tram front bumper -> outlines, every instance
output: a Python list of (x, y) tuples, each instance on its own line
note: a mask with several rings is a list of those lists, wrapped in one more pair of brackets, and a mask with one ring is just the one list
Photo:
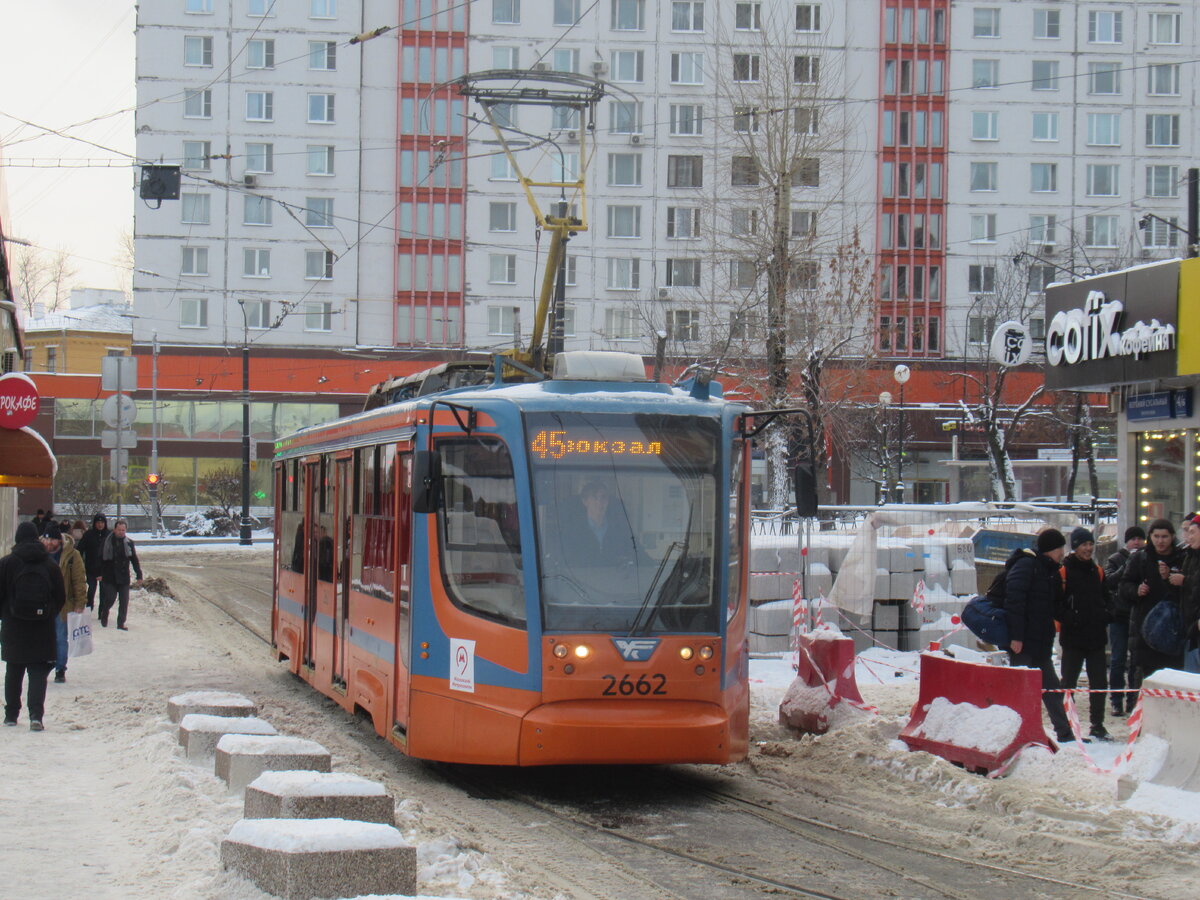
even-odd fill
[(573, 700), (544, 704), (533, 709), (523, 718), (520, 743), (520, 765), (593, 764), (727, 763), (733, 759), (728, 715), (719, 705), (699, 701)]

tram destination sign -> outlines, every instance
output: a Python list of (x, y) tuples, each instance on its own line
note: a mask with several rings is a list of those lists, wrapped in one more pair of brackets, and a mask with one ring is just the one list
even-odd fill
[(1106, 390), (1113, 385), (1152, 381), (1177, 374), (1177, 349), (1179, 260), (1128, 269), (1046, 289), (1046, 387), (1050, 389), (1081, 389)]

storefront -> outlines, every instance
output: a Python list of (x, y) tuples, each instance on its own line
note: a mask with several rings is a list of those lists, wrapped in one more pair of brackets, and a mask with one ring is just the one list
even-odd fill
[(1121, 526), (1166, 517), (1177, 524), (1185, 514), (1200, 507), (1200, 419), (1195, 403), (1200, 371), (1200, 258), (1146, 265), (1049, 288), (1046, 293), (1046, 383), (1049, 390), (1108, 391), (1112, 410), (1118, 413), (1118, 484)]
[(6, 550), (11, 544), (16, 516), (18, 491), (22, 489), (51, 487), (56, 471), (56, 462), (46, 442), (31, 426), (40, 408), (40, 398), (35, 384), (28, 376), (18, 373), (0, 374), (0, 546)]

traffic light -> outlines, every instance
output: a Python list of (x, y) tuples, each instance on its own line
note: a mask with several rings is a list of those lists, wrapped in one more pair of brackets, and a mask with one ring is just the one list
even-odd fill
[(161, 477), (158, 473), (151, 472), (146, 477), (146, 483), (151, 487), (158, 487)]

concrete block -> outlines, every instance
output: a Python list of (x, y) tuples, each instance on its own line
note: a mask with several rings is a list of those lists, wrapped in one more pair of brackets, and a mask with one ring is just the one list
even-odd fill
[(810, 563), (806, 578), (806, 587), (809, 597), (827, 597), (832, 589), (833, 581), (833, 574), (827, 565), (823, 563)]
[(313, 741), (295, 737), (228, 734), (220, 738), (216, 746), (214, 773), (225, 781), (232, 790), (241, 790), (265, 771), (298, 770), (331, 772), (331, 755), (323, 746)]
[(749, 576), (749, 595), (751, 602), (760, 601), (773, 601), (791, 597), (792, 576), (752, 572)]
[(184, 716), (192, 713), (221, 716), (256, 716), (258, 711), (255, 703), (242, 695), (224, 691), (195, 691), (171, 697), (168, 702), (168, 715), (171, 722), (178, 723)]
[(245, 819), (296, 818), (320, 819), (331, 818), (394, 825), (394, 802), (380, 783), (353, 774), (306, 771), (267, 771), (247, 785), (244, 804)]
[(779, 536), (772, 535), (768, 536), (752, 536), (750, 551), (750, 572), (790, 573), (799, 571), (799, 538), (795, 535), (787, 535)]
[(879, 629), (872, 632), (876, 645), (895, 650), (900, 650), (899, 639), (900, 632), (897, 630), (889, 630)]
[(773, 656), (791, 651), (790, 635), (765, 635), (753, 633), (748, 633), (748, 640), (749, 652), (753, 655), (761, 656), (766, 655)]
[(830, 552), (828, 547), (819, 543), (810, 543), (807, 549), (808, 551), (806, 555), (809, 566), (821, 565), (829, 569), (829, 562)]
[(792, 626), (793, 616), (793, 604), (791, 600), (766, 603), (748, 610), (748, 629), (750, 633), (766, 637), (789, 637)]
[(277, 730), (269, 723), (254, 716), (221, 716), (190, 713), (180, 721), (178, 737), (188, 759), (194, 761), (198, 761), (213, 757), (219, 740), (225, 734), (275, 735)]
[(235, 825), (221, 845), (222, 866), (245, 877), (267, 893), (290, 900), (308, 900), (376, 895), (417, 895), (416, 848), (406, 844), (398, 830), (385, 824), (328, 819), (243, 819)]
[(917, 573), (910, 572), (892, 572), (889, 579), (890, 598), (897, 600), (911, 601), (915, 590), (917, 580)]
[(893, 604), (876, 603), (874, 607), (872, 626), (874, 630), (896, 630), (900, 628), (901, 607)]
[(886, 600), (893, 599), (891, 596), (890, 573), (888, 569), (880, 567), (876, 567), (875, 592), (875, 600)]
[(967, 595), (974, 594), (977, 583), (977, 572), (973, 561), (955, 560), (952, 565), (950, 576), (950, 592), (956, 595)]

